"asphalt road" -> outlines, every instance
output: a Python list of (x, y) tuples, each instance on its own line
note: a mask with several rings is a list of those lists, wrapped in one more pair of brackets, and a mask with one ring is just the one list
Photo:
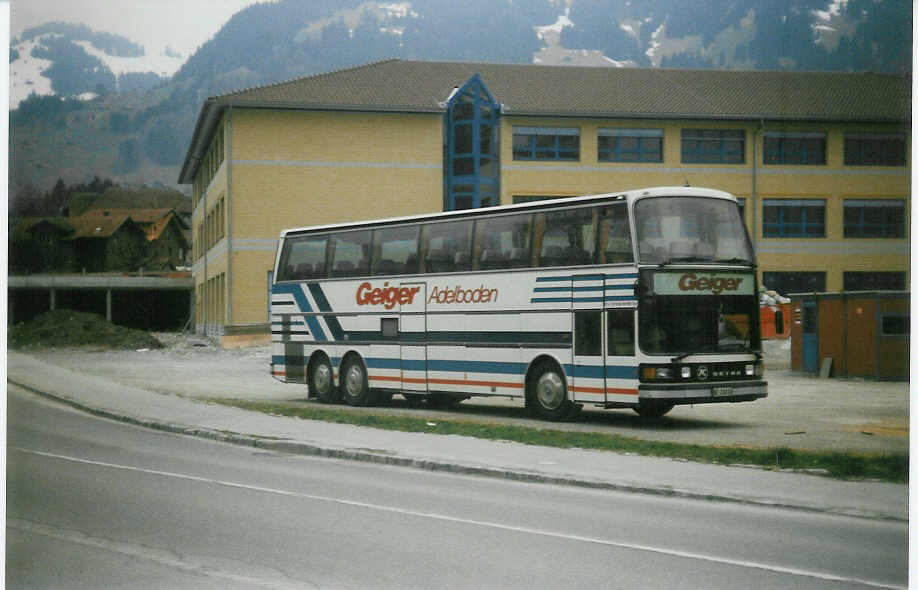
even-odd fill
[(6, 585), (11, 588), (408, 588), (413, 587), (602, 588), (802, 588), (905, 587), (907, 583), (907, 524), (739, 505), (505, 481), (257, 451), (109, 422), (43, 401), (10, 387), (8, 400), (7, 549)]

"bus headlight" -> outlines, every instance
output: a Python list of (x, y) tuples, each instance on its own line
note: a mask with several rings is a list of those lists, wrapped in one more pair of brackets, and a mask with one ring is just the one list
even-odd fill
[(641, 377), (644, 381), (667, 380), (673, 379), (673, 370), (669, 367), (661, 367), (645, 366), (641, 368)]
[(755, 372), (755, 365), (753, 364), (746, 364), (745, 367), (745, 375), (748, 376), (754, 376)]

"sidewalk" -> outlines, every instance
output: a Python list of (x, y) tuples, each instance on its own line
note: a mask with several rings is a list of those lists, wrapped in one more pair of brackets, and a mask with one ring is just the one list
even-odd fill
[[(798, 473), (770, 472), (751, 468), (719, 466), (576, 449), (558, 449), (445, 435), (398, 432), (272, 416), (198, 401), (180, 396), (181, 375), (169, 375), (154, 391), (140, 383), (126, 384), (113, 378), (61, 366), (37, 355), (10, 351), (7, 360), (8, 382), (104, 416), (136, 424), (271, 450), (360, 460), (454, 472), (618, 490), (789, 507), (819, 512), (908, 521), (908, 485), (871, 482), (847, 482)], [(213, 374), (200, 376), (201, 381), (219, 389), (212, 396), (240, 397), (232, 374), (222, 374), (218, 380)], [(261, 398), (291, 399), (291, 387), (271, 380), (265, 372), (261, 384)], [(198, 362), (198, 374), (205, 372)], [(100, 363), (92, 363), (98, 373)], [(301, 389), (293, 395), (302, 397)]]

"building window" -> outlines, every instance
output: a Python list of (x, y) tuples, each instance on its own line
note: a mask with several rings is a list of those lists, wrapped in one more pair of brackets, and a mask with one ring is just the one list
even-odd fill
[(763, 236), (768, 237), (795, 238), (825, 237), (825, 199), (764, 199), (763, 204)]
[(636, 129), (600, 128), (598, 132), (598, 160), (602, 162), (653, 162), (658, 163), (663, 161), (663, 129)]
[(906, 288), (906, 273), (902, 271), (849, 271), (843, 273), (843, 289), (846, 291), (866, 291), (891, 290), (904, 291)]
[(744, 163), (745, 131), (739, 130), (683, 129), (681, 133), (681, 141), (682, 163), (740, 164)]
[(806, 165), (824, 165), (826, 161), (826, 134), (822, 132), (800, 132), (796, 133), (782, 132), (773, 132), (765, 131), (764, 136), (764, 164), (768, 165), (783, 164)]
[(910, 333), (910, 316), (905, 314), (883, 314), (880, 319), (881, 336), (886, 337), (908, 337)]
[(579, 128), (563, 127), (526, 127), (514, 126), (513, 131), (513, 160), (554, 160), (575, 161), (580, 159), (580, 133)]
[(765, 271), (762, 275), (762, 285), (768, 289), (783, 295), (794, 293), (804, 293), (825, 292), (826, 284), (826, 272), (804, 271)]
[(844, 140), (844, 164), (854, 166), (904, 166), (906, 162), (906, 137), (902, 134), (854, 133), (846, 133)]
[(844, 204), (844, 238), (905, 238), (905, 201), (897, 199), (845, 199)]

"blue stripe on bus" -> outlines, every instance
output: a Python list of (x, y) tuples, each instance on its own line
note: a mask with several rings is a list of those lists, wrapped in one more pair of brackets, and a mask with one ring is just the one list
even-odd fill
[(623, 285), (605, 285), (605, 290), (629, 290), (633, 289), (633, 285), (627, 284)]
[(571, 286), (565, 286), (563, 287), (538, 287), (534, 288), (534, 292), (571, 292)]
[[(296, 302), (301, 311), (306, 312), (311, 312), (313, 311), (301, 287), (297, 284), (275, 284), (273, 288), (273, 293), (281, 293), (293, 295)], [(307, 325), (317, 341), (323, 341), (327, 340), (326, 336), (315, 316), (306, 316), (305, 319)]]
[[(430, 360), (368, 357), (364, 359), (367, 369), (378, 369), (422, 371), (458, 372), (522, 376), (528, 367), (527, 363), (517, 362), (455, 360)], [(563, 364), (564, 371), (568, 375), (574, 372), (575, 377), (602, 379), (605, 372), (605, 378), (622, 379), (637, 379), (639, 369), (635, 366), (599, 365), (577, 365)], [(282, 365), (293, 359), (280, 355), (272, 355), (271, 360), (273, 365)], [(341, 360), (336, 358), (332, 362), (337, 366)]]
[[(318, 307), (320, 312), (331, 312), (333, 311), (319, 283), (310, 281), (307, 285)], [(324, 318), (332, 334), (333, 340), (341, 340), (343, 336), (344, 331), (337, 317), (330, 315), (323, 315)]]

